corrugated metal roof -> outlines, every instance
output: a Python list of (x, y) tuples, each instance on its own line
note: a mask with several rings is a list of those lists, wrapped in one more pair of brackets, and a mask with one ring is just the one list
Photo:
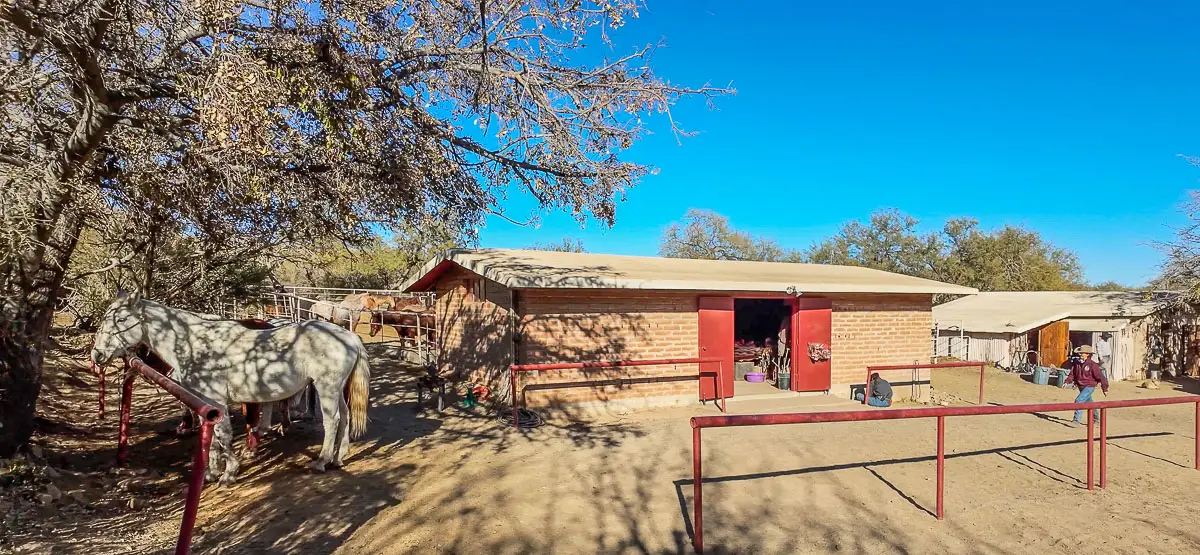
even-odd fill
[(1022, 333), (1049, 323), (1068, 318), (1139, 318), (1159, 310), (1173, 294), (1161, 292), (1052, 291), (1048, 292), (984, 292), (933, 307), (934, 320), (943, 327), (958, 326), (969, 332)]
[(1114, 332), (1122, 330), (1130, 323), (1130, 319), (1090, 318), (1067, 318), (1068, 326), (1070, 331), (1107, 332)]
[(801, 293), (874, 293), (973, 294), (976, 289), (860, 267), (808, 264), (702, 260), (544, 251), (489, 249), (454, 249), (428, 262), (417, 276), (401, 287), (406, 290), (426, 290), (448, 264), (458, 265), (513, 289), (540, 288), (635, 289), (760, 292), (786, 293), (792, 290)]

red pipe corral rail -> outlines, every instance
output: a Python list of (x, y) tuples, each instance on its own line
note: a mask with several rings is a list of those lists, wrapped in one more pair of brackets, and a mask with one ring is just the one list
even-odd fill
[(510, 366), (510, 386), (512, 398), (512, 415), (514, 427), (519, 429), (518, 416), (519, 406), (518, 399), (517, 374), (521, 372), (528, 372), (558, 370), (580, 370), (587, 371), (613, 368), (683, 364), (718, 363), (718, 370), (714, 372), (699, 371), (696, 377), (700, 380), (704, 374), (713, 374), (715, 381), (714, 391), (719, 402), (720, 411), (725, 412), (725, 400), (722, 395), (721, 380), (721, 374), (723, 370), (723, 360), (719, 358), (703, 357), (699, 358), (686, 358), (664, 359), (609, 361), (597, 361), (570, 363), (523, 364)]
[(954, 362), (948, 363), (893, 365), (869, 366), (866, 369), (866, 375), (863, 404), (866, 404), (870, 392), (871, 378), (872, 373), (880, 371), (892, 370), (925, 369), (976, 367), (980, 369), (978, 397), (977, 405), (982, 405), (984, 397), (984, 386), (985, 364), (981, 362)]
[(1100, 409), (1100, 489), (1107, 488), (1106, 457), (1107, 427), (1107, 409), (1179, 404), (1192, 404), (1196, 406), (1195, 468), (1200, 472), (1200, 394), (1174, 397), (1104, 401), (1082, 403), (1057, 403), (998, 406), (941, 407), (885, 410), (745, 415), (693, 416), (690, 422), (693, 429), (693, 500), (694, 546), (696, 553), (703, 553), (701, 438), (701, 429), (708, 428), (886, 420), (922, 418), (937, 418), (937, 470), (936, 519), (944, 520), (943, 490), (944, 486), (944, 425), (946, 416), (973, 416), (1086, 410), (1088, 416), (1087, 461), (1087, 489), (1093, 490), (1093, 477), (1094, 425), (1092, 409)]
[(128, 366), (137, 372), (128, 372), (123, 384), (118, 449), (118, 463), (124, 465), (127, 459), (128, 429), (131, 414), (133, 386), (136, 378), (139, 374), (175, 397), (197, 415), (201, 421), (200, 439), (195, 452), (178, 539), (175, 551), (176, 555), (185, 555), (189, 552), (192, 534), (194, 527), (212, 439), (214, 425), (224, 417), (222, 409), (213, 405), (189, 389), (151, 367), (138, 358), (133, 358), (128, 361)]

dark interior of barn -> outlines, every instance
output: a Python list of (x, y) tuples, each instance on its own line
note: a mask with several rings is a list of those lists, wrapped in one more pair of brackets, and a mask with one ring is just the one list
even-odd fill
[(786, 390), (788, 384), (780, 383), (780, 372), (786, 375), (790, 366), (789, 337), (784, 333), (783, 344), (779, 344), (781, 332), (791, 317), (791, 307), (782, 299), (736, 299), (734, 303), (735, 377), (735, 396), (755, 393), (769, 385)]

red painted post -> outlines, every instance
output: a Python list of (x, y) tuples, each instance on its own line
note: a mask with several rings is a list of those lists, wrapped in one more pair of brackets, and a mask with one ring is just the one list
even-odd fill
[(98, 419), (104, 419), (105, 415), (106, 391), (106, 367), (102, 365), (98, 365), (97, 371), (99, 383), (98, 414)]
[(701, 439), (701, 428), (693, 428), (693, 463), (694, 531), (695, 533), (694, 544), (695, 551), (698, 555), (703, 553), (702, 495)]
[(117, 455), (117, 464), (121, 466), (125, 465), (127, 461), (128, 431), (129, 425), (131, 419), (132, 403), (132, 397), (135, 381), (137, 374), (129, 373), (125, 379), (122, 387), (121, 408)]
[(1107, 435), (1107, 409), (1101, 409), (1100, 422), (1100, 489), (1106, 489), (1107, 483), (1107, 471), (1106, 457)]
[(1196, 403), (1195, 436), (1195, 453), (1194, 462), (1196, 470), (1200, 471), (1200, 402)]
[(510, 369), (512, 398), (512, 417), (514, 425), (514, 429), (519, 430), (517, 396), (517, 369)]
[(863, 391), (864, 397), (862, 404), (866, 405), (868, 401), (870, 395), (871, 385), (871, 373), (872, 369), (868, 366), (867, 373), (865, 378), (864, 393)]
[(985, 364), (979, 364), (980, 370), (979, 387), (978, 400), (977, 404), (982, 405), (984, 398), (984, 391), (985, 369)]
[(191, 473), (179, 535), (175, 551), (175, 555), (188, 555), (192, 534), (197, 514), (201, 491), (204, 485), (204, 480), (213, 433), (213, 423), (205, 420), (202, 426), (199, 440), (194, 457), (193, 467)]
[[(258, 428), (261, 421), (262, 405), (258, 403), (248, 403), (243, 405), (247, 424), (246, 447), (248, 451), (255, 451), (259, 444), (261, 435)], [(346, 385), (349, 386), (349, 381)]]
[(714, 390), (716, 392), (720, 405), (720, 409), (722, 413), (727, 412), (726, 407), (726, 401), (722, 393), (721, 387), (723, 371), (723, 360), (718, 362), (718, 373), (716, 378), (716, 382)]
[(1093, 461), (1094, 451), (1094, 416), (1092, 410), (1086, 410), (1087, 416), (1088, 437), (1086, 442), (1087, 448), (1087, 490), (1093, 490), (1094, 465)]
[(939, 521), (944, 520), (944, 430), (945, 416), (937, 416), (937, 484), (936, 507), (936, 516)]

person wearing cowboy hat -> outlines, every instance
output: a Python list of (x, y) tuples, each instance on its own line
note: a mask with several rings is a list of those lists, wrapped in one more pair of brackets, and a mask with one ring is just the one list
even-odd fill
[[(1090, 345), (1082, 345), (1073, 351), (1080, 356), (1071, 364), (1071, 368), (1063, 387), (1068, 387), (1073, 384), (1078, 387), (1079, 393), (1075, 399), (1075, 403), (1082, 403), (1091, 402), (1093, 394), (1097, 384), (1101, 386), (1103, 393), (1106, 397), (1110, 385), (1100, 365), (1093, 358), (1095, 351)], [(1083, 410), (1078, 410), (1074, 412), (1073, 423), (1083, 424)], [(1099, 420), (1099, 409), (1093, 409), (1093, 417)]]

